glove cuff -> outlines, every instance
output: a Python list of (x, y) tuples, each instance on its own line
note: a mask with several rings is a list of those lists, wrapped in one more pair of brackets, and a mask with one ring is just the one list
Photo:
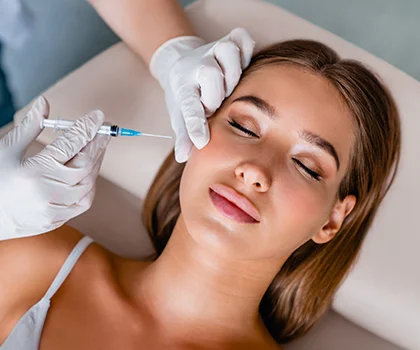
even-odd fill
[(180, 37), (172, 38), (161, 45), (154, 53), (150, 61), (149, 68), (151, 73), (159, 82), (162, 87), (164, 86), (170, 70), (174, 63), (186, 52), (188, 52), (206, 44), (205, 40), (196, 36), (182, 36)]

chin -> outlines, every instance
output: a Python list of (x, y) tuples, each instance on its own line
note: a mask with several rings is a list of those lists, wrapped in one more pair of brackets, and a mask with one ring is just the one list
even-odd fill
[[(221, 217), (208, 208), (203, 212), (198, 213), (196, 210), (189, 212), (187, 208), (182, 214), (185, 227), (188, 233), (199, 246), (212, 254), (220, 256), (224, 258), (247, 259), (252, 258), (255, 246), (255, 232), (247, 232), (247, 229), (227, 218)], [(254, 239), (249, 238), (254, 237)]]

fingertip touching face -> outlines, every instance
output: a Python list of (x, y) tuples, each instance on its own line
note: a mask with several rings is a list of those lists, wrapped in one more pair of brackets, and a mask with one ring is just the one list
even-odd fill
[(352, 117), (337, 91), (326, 79), (298, 67), (287, 65), (268, 65), (253, 72), (242, 80), (234, 92), (209, 121), (211, 136), (209, 144), (201, 150), (194, 149), (183, 173), (180, 190), (181, 216), (189, 233), (200, 244), (226, 256), (247, 260), (284, 258), (310, 239), (317, 243), (324, 243), (332, 239), (355, 204), (355, 197), (347, 196), (342, 202), (337, 199), (338, 188), (347, 170), (354, 140)]

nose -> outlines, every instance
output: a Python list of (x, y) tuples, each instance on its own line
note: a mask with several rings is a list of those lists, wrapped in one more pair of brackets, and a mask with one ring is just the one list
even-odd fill
[(271, 185), (271, 179), (268, 173), (263, 169), (257, 165), (248, 163), (246, 164), (242, 164), (236, 167), (235, 172), (236, 178), (245, 183), (248, 187), (251, 186), (255, 191), (263, 193), (268, 191)]

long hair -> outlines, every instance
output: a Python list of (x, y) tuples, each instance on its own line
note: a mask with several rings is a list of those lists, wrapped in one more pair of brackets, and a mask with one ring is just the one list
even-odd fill
[[(286, 343), (306, 333), (329, 308), (335, 292), (346, 276), (357, 257), (362, 244), (379, 206), (394, 180), (400, 157), (401, 137), (400, 123), (396, 104), (388, 91), (375, 75), (359, 62), (341, 58), (330, 48), (318, 42), (306, 40), (292, 40), (271, 45), (256, 54), (242, 76), (244, 80), (253, 72), (268, 65), (290, 65), (304, 69), (322, 77), (336, 88), (353, 116), (356, 140), (347, 171), (339, 187), (337, 198), (342, 200), (348, 195), (354, 195), (357, 199), (354, 209), (345, 219), (341, 228), (337, 234), (329, 243), (317, 244), (310, 240), (297, 249), (287, 260), (271, 283), (260, 304), (260, 314), (268, 330), (278, 343)], [(143, 220), (151, 237), (158, 255), (162, 252), (171, 234), (180, 212), (179, 187), (184, 165), (175, 162), (173, 152), (167, 158), (161, 167), (147, 195), (143, 215)]]

